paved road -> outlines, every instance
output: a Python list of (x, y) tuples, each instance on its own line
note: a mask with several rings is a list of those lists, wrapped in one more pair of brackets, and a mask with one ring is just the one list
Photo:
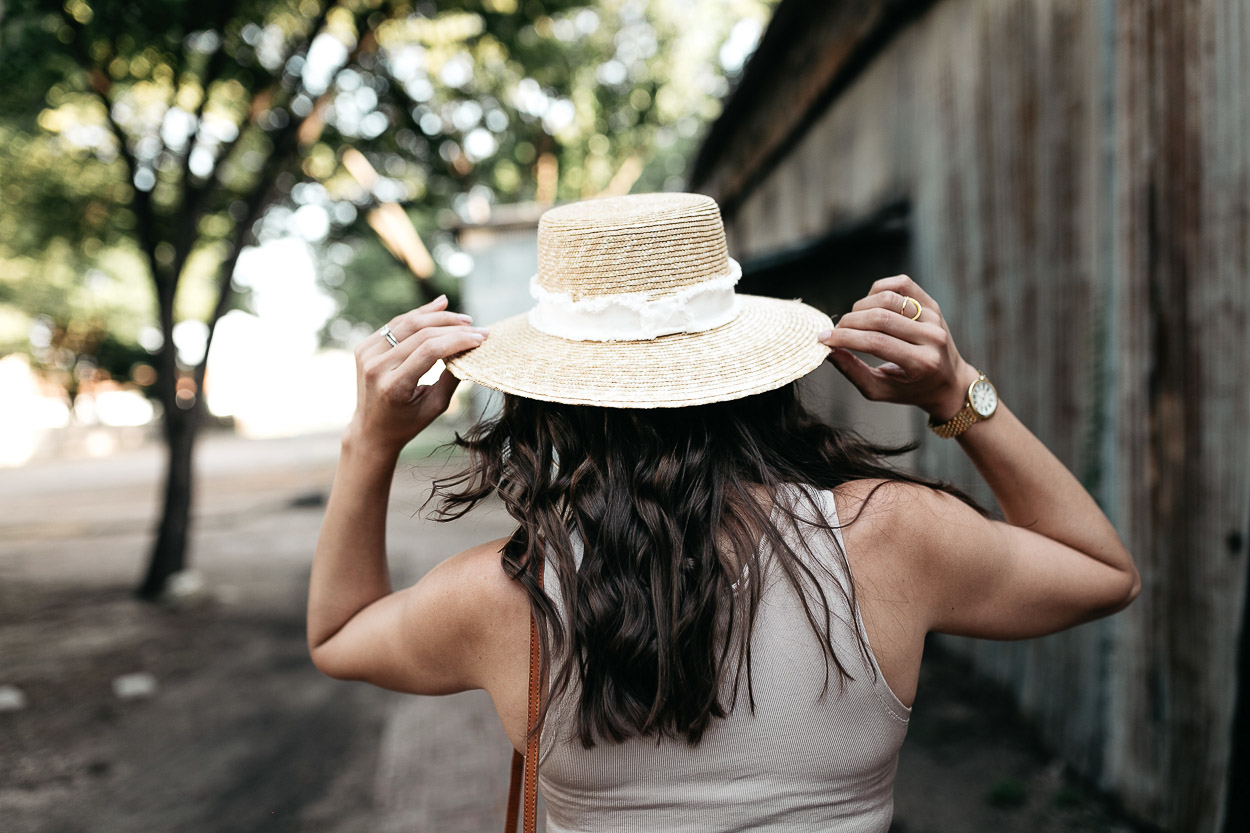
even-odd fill
[[(312, 497), (327, 494), (338, 452), (338, 434), (254, 442), (220, 434), (206, 436), (197, 449), (197, 496), (190, 560), (217, 601), (176, 614), (153, 609), (128, 597), (142, 569), (156, 520), (163, 459), (160, 448), (143, 448), (104, 459), (40, 462), (23, 469), (0, 471), (0, 684), (18, 684), (31, 698), (27, 710), (0, 714), (0, 811), (21, 831), (262, 831), (473, 831), (497, 829), (502, 819), (511, 749), (487, 696), (479, 692), (443, 698), (418, 698), (324, 678), (309, 664), (303, 635), (308, 569), (323, 512)], [(498, 505), (484, 506), (455, 524), (436, 524), (417, 515), (433, 469), (401, 464), (393, 488), (387, 534), (394, 584), (405, 587), (447, 555), (511, 531), (510, 520)], [(140, 670), (155, 674), (160, 689), (149, 701), (120, 703), (107, 689), (113, 676)]]

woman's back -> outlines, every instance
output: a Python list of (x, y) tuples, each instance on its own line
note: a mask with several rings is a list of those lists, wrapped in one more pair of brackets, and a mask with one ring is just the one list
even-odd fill
[[(780, 570), (765, 568), (764, 587), (752, 634), (752, 664), (755, 711), (750, 711), (745, 672), (733, 702), (733, 658), (721, 695), (729, 716), (713, 722), (698, 745), (691, 747), (683, 740), (635, 738), (620, 744), (601, 742), (585, 750), (572, 727), (578, 698), (575, 684), (552, 704), (542, 735), (539, 782), (548, 809), (548, 830), (661, 830), (696, 831), (757, 830), (886, 831), (893, 813), (892, 784), (910, 712), (892, 693), (871, 655), (864, 656), (855, 629), (863, 630), (862, 620), (846, 599), (851, 586), (845, 565), (826, 530), (803, 528), (813, 555), (831, 572), (814, 569), (830, 605), (830, 633), (835, 654), (853, 678), (842, 678), (830, 663), (826, 688), (826, 657), (795, 590)], [(833, 493), (808, 488), (830, 525), (839, 523)], [(564, 616), (556, 570), (548, 563), (545, 578), (548, 593)], [(790, 486), (788, 500), (802, 519), (810, 509), (805, 501), (795, 500), (799, 487)], [(573, 546), (580, 563), (583, 543), (574, 535)], [(805, 558), (805, 552), (791, 536), (790, 545)], [(819, 611), (819, 600), (808, 600)]]
[[(397, 317), (357, 347), (357, 410), (347, 430), (309, 579), (308, 645), (315, 666), (328, 675), (420, 695), (488, 690), (514, 747), (525, 747), (530, 622), (544, 633), (561, 616), (543, 589), (544, 563), (588, 588), (569, 608), (573, 649), (597, 660), (584, 666), (544, 655), (539, 673), (586, 687), (583, 701), (569, 691), (550, 715), (542, 774), (554, 829), (760, 829), (885, 830), (891, 817), (890, 789), (907, 714), (877, 671), (910, 703), (926, 632), (1005, 640), (1040, 636), (1122, 610), (1141, 589), (1136, 566), (1106, 516), (1077, 479), (999, 400), (990, 379), (961, 357), (935, 300), (906, 275), (881, 279), (837, 321), (801, 302), (735, 294), (741, 266), (728, 257), (717, 205), (705, 195), (655, 194), (595, 199), (551, 209), (540, 221), (534, 307), (480, 332), (445, 308), (445, 298)], [(409, 589), (392, 592), (385, 555), (387, 495), (401, 448), (449, 406), (457, 378), (474, 380), (504, 393), (502, 409), (453, 441), (467, 456), (463, 471), (433, 483), (439, 520), (454, 520), (493, 495), (519, 524), (513, 534), (449, 557)], [(848, 542), (862, 610), (843, 602), (848, 576), (827, 532), (808, 535), (832, 576), (825, 597), (835, 610), (828, 642), (820, 638), (787, 581), (771, 585), (750, 631), (757, 708), (717, 701), (721, 652), (716, 619), (731, 596), (723, 558), (732, 553), (766, 584), (768, 563), (792, 572), (802, 558), (773, 525), (761, 524), (776, 557), (756, 558), (761, 517), (751, 487), (786, 482), (821, 483), (823, 515), (854, 518)], [(828, 359), (869, 400), (917, 406), (938, 438), (957, 441), (995, 495), (1003, 521), (951, 484), (897, 470), (885, 461), (919, 445), (880, 446), (818, 419), (801, 401), (797, 381)], [(655, 728), (700, 744), (632, 742), (583, 750), (581, 737), (633, 738)], [(596, 550), (581, 572), (564, 530), (572, 523)], [(853, 639), (860, 616), (883, 651), (875, 663)], [(438, 359), (448, 367), (433, 386), (419, 384)], [(824, 648), (854, 677), (830, 668), (827, 693)]]

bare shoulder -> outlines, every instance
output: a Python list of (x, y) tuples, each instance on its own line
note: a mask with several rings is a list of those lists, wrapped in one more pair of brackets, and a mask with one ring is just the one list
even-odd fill
[(919, 488), (907, 482), (880, 478), (866, 478), (845, 482), (834, 489), (840, 521), (845, 524), (854, 519), (856, 523), (861, 519), (870, 524), (887, 522), (894, 512), (905, 506), (923, 499), (917, 492)]
[(525, 634), (527, 630), (516, 627), (516, 619), (529, 616), (525, 591), (508, 577), (499, 560), (506, 539), (497, 539), (469, 548), (442, 561), (413, 585), (380, 598), (354, 614), (340, 630), (314, 650), (313, 661), (324, 674), (341, 679), (360, 680), (389, 689), (416, 694), (439, 695), (483, 687), (501, 650), (517, 650), (506, 638), (512, 630)]
[(500, 575), (507, 579), (500, 560), (504, 547), (510, 538), (505, 536), (475, 545), (441, 562), (439, 568), (455, 569), (464, 572), (466, 578), (475, 578), (482, 581), (495, 582)]
[(840, 519), (845, 523), (862, 510), (862, 522), (851, 523), (844, 537), (856, 583), (866, 582), (876, 594), (906, 601), (907, 615), (929, 631), (988, 639), (1019, 639), (1046, 635), (1123, 609), (1136, 593), (1134, 576), (1037, 531), (986, 516), (950, 492), (918, 484), (889, 482), (874, 491), (873, 481), (854, 481), (836, 490)]
[(944, 602), (950, 573), (965, 567), (959, 556), (971, 543), (979, 550), (994, 548), (993, 537), (1002, 525), (992, 522), (955, 495), (923, 484), (885, 479), (864, 479), (847, 482), (833, 490), (851, 567), (858, 582), (908, 608), (910, 615), (931, 626), (934, 606)]
[(987, 520), (979, 512), (951, 493), (925, 485), (905, 481), (873, 478), (854, 480), (840, 485), (834, 491), (839, 519), (842, 524), (862, 524), (865, 531), (893, 544), (892, 550), (904, 556), (923, 556), (972, 526), (983, 526)]
[(459, 597), (457, 606), (467, 618), (473, 620), (477, 632), (488, 631), (499, 625), (509, 625), (519, 616), (528, 617), (530, 608), (527, 594), (523, 587), (509, 576), (504, 569), (501, 559), (503, 549), (509, 538), (501, 537), (469, 548), (445, 560), (432, 569), (423, 581), (432, 580), (441, 591)]
[(447, 569), (451, 580), (443, 585), (459, 596), (458, 608), (464, 617), (466, 631), (472, 634), (473, 654), (470, 660), (475, 667), (471, 673), (479, 687), (494, 691), (503, 675), (505, 685), (513, 675), (514, 657), (528, 657), (529, 622), (531, 611), (529, 595), (523, 586), (507, 574), (502, 563), (502, 551), (509, 538), (503, 537), (472, 547), (452, 557), (434, 570)]
[(915, 697), (928, 620), (925, 581), (915, 568), (919, 549), (910, 522), (917, 514), (930, 511), (926, 506), (927, 496), (919, 493), (914, 484), (886, 479), (866, 479), (847, 482), (832, 490), (858, 605), (874, 655), (890, 688), (901, 703), (910, 707)]
[(839, 521), (859, 539), (869, 538), (874, 544), (890, 544), (889, 550), (904, 555), (910, 555), (924, 549), (929, 530), (934, 523), (941, 523), (942, 494), (938, 490), (904, 481), (876, 478), (851, 480), (833, 489)]
[(514, 748), (523, 749), (527, 710), (531, 611), (529, 595), (522, 585), (510, 577), (503, 568), (501, 555), (508, 538), (499, 538), (468, 549), (440, 564), (434, 571), (446, 571), (448, 591), (458, 595), (457, 607), (463, 617), (465, 632), (470, 635), (458, 651), (466, 664), (464, 675), (473, 688), (485, 690), (490, 694)]
[(920, 521), (927, 519), (932, 523), (936, 516), (936, 501), (931, 493), (937, 490), (904, 481), (872, 478), (849, 481), (833, 489), (837, 513), (852, 570), (857, 582), (903, 602), (914, 602), (921, 588), (916, 587), (914, 566), (927, 547), (926, 537), (931, 527)]

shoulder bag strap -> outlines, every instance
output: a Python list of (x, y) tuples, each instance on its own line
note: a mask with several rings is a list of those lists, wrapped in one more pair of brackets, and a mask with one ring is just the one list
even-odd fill
[[(537, 723), (540, 710), (540, 646), (536, 620), (531, 614), (530, 625), (529, 686), (527, 726), (530, 730), (524, 757), (514, 749), (512, 757), (509, 797), (505, 822), (505, 833), (516, 833), (517, 817), (522, 794), (522, 774), (524, 781), (524, 802), (523, 833), (534, 833), (536, 827), (537, 805), (537, 779), (539, 734), (531, 731)], [(540, 557), (538, 579), (539, 587), (543, 587), (544, 567)]]

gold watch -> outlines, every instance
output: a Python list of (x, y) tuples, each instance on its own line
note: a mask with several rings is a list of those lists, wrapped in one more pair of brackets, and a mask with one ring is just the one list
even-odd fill
[(969, 385), (964, 407), (950, 419), (938, 424), (931, 415), (928, 422), (929, 428), (940, 437), (945, 438), (957, 437), (977, 422), (989, 419), (996, 411), (998, 404), (998, 395), (994, 386), (982, 372), (978, 371), (978, 378)]

